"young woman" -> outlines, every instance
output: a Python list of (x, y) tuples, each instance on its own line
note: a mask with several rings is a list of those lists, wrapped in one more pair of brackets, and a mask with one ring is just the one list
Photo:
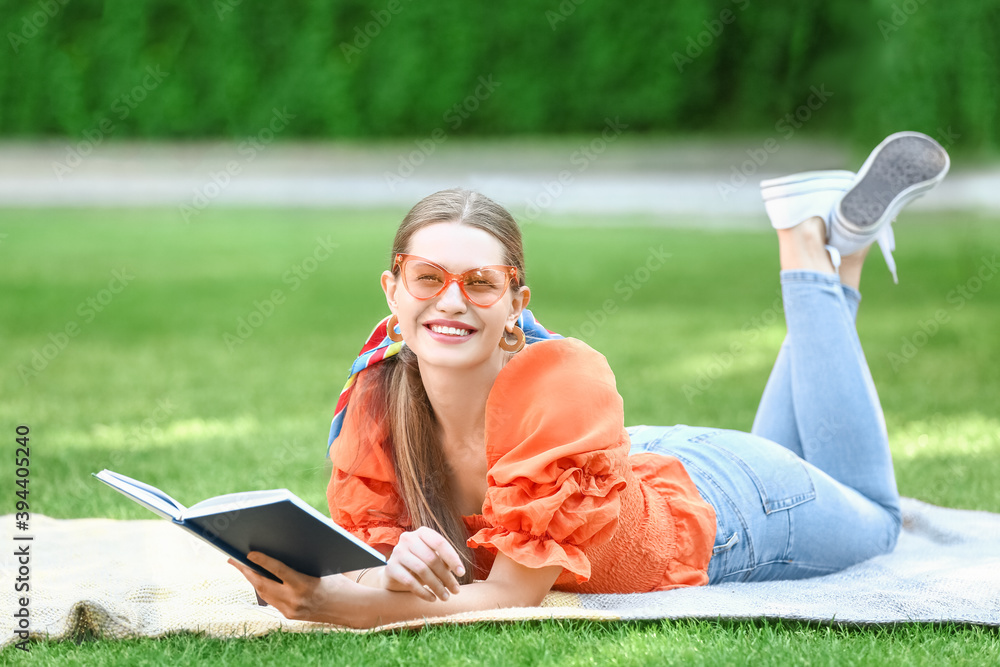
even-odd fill
[(628, 593), (725, 582), (807, 577), (833, 572), (893, 549), (901, 523), (898, 497), (881, 407), (854, 327), (861, 270), (869, 245), (876, 240), (891, 250), (890, 222), (906, 202), (938, 183), (949, 168), (947, 153), (928, 136), (900, 132), (879, 145), (859, 172), (812, 172), (763, 183), (765, 205), (778, 234), (787, 335), (765, 389), (751, 433), (688, 426), (624, 428), (622, 401), (605, 358), (580, 341), (562, 338), (540, 327), (530, 313), (519, 229), (508, 212), (480, 194), (458, 190), (441, 191), (419, 202), (401, 222), (381, 284), (392, 316), (378, 325), (354, 365), (331, 428), (329, 503), (333, 519), (388, 556), (387, 566), (323, 578), (308, 577), (261, 553), (249, 558), (282, 579), (276, 583), (233, 561), (265, 600), (288, 617), (364, 628), (406, 619), (501, 607), (537, 605), (549, 590)]

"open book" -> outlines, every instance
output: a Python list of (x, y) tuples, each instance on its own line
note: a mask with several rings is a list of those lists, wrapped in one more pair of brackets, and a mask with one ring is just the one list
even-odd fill
[(146, 508), (178, 525), (230, 556), (265, 576), (277, 580), (275, 576), (248, 560), (245, 556), (251, 551), (258, 551), (275, 558), (301, 573), (316, 577), (383, 565), (386, 559), (379, 553), (320, 513), (286, 489), (245, 492), (224, 495), (208, 499), (187, 508), (157, 488), (106, 469), (94, 476)]

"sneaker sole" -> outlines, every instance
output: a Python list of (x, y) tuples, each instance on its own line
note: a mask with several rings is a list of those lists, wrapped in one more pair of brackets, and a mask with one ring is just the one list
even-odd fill
[(859, 180), (845, 195), (837, 207), (836, 213), (839, 220), (846, 228), (863, 234), (881, 226), (884, 220), (893, 218), (904, 205), (936, 185), (947, 173), (950, 163), (947, 152), (935, 141), (926, 135), (914, 132), (901, 132), (890, 136), (875, 149), (859, 173)]

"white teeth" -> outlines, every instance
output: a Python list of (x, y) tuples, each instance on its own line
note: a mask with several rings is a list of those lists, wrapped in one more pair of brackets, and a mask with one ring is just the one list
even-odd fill
[(451, 327), (436, 325), (431, 325), (429, 328), (434, 332), (441, 334), (460, 336), (463, 336), (471, 334), (471, 330), (461, 329)]

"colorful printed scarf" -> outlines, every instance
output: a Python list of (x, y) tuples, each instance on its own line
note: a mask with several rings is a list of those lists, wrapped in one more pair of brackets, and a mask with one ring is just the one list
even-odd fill
[[(350, 369), (349, 377), (339, 397), (330, 430), (327, 456), (334, 440), (339, 434), (342, 428), (347, 406), (355, 383), (360, 373), (370, 366), (397, 354), (406, 341), (392, 342), (385, 331), (389, 317), (385, 317), (373, 330)], [(547, 340), (563, 338), (563, 336), (547, 330), (536, 321), (530, 310), (525, 309), (519, 318), (518, 325), (524, 332), (526, 344)]]

